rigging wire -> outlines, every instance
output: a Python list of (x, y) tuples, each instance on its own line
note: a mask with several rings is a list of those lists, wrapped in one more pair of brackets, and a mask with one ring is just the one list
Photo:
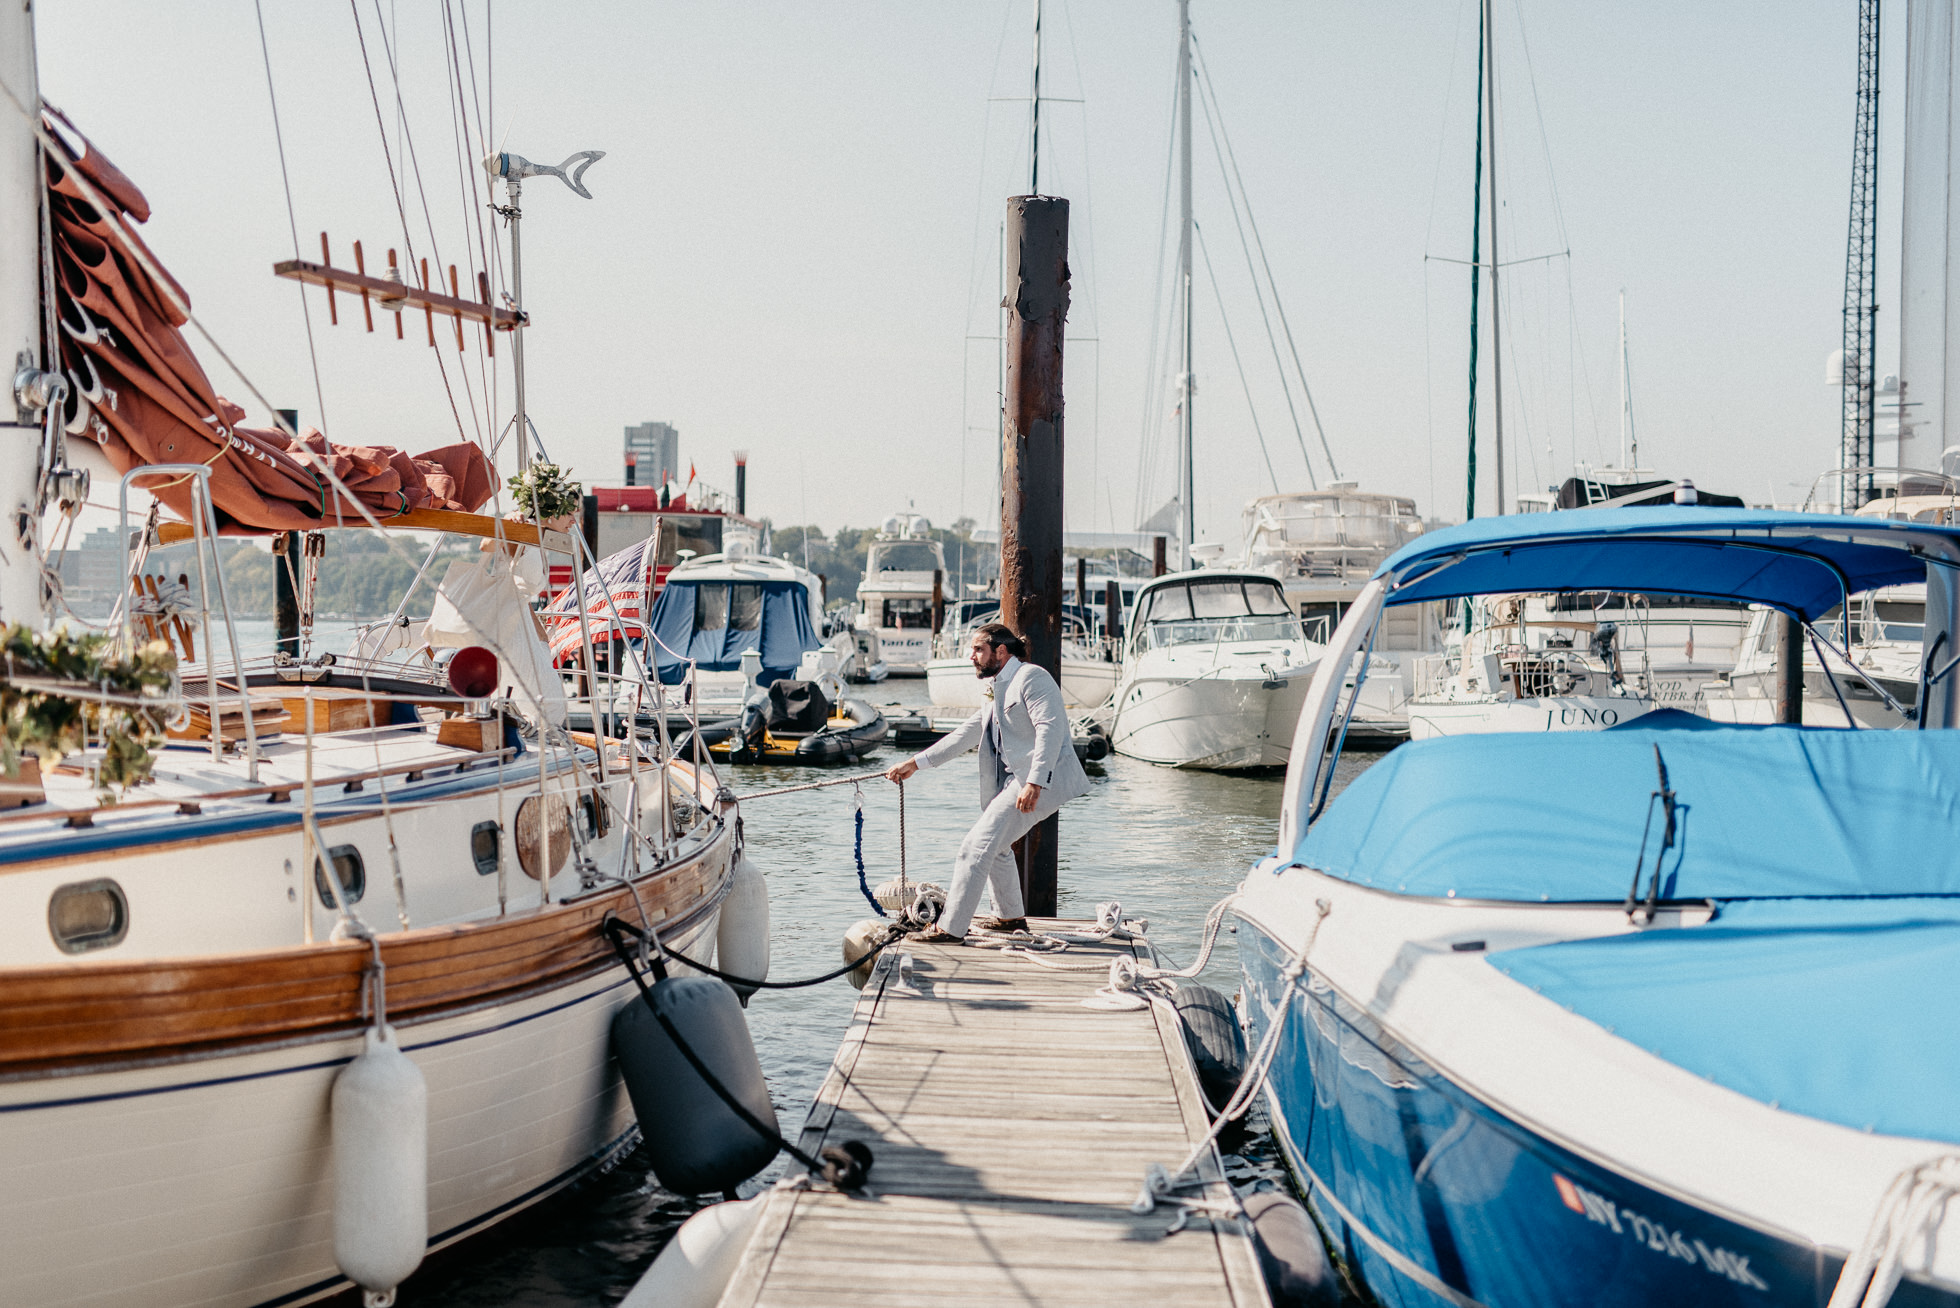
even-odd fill
[(1225, 336), (1244, 391), (1252, 424), (1266, 465), (1274, 492), (1279, 493), (1279, 485), (1258, 418), (1249, 383), (1238, 352), (1214, 269), (1209, 257), (1208, 248), (1203, 239), (1201, 225), (1194, 221), (1193, 228), (1198, 240), (1198, 246), (1217, 301)]
[[(415, 258), (413, 239), (406, 214), (404, 197), (387, 138), (386, 120), (380, 106), (357, 0), (349, 0), (350, 12), (356, 24), (356, 33), (384, 155), (403, 233), (404, 255), (412, 264)], [(435, 355), (459, 434), (469, 440), (469, 433), (464, 424), (438, 350)], [(380, 21), (377, 0), (377, 21)]]
[[(295, 258), (301, 257), (294, 205), (266, 33), (260, 0), (254, 0), (254, 4), (275, 134), (275, 139)], [(320, 430), (328, 429), (321, 373), (304, 283), (297, 283), (316, 395), (316, 401)], [(275, 411), (273, 415), (275, 426), (282, 422), (281, 416)], [(288, 435), (298, 440), (297, 423)]]
[[(439, 287), (441, 282), (443, 258), (419, 162), (419, 156), (412, 130), (408, 125), (396, 51), (400, 41), (398, 28), (392, 42), (384, 24), (381, 31), (382, 47), (387, 58), (406, 151), (429, 237), (431, 254), (437, 264), (432, 277)], [(463, 391), (471, 412), (471, 423), (477, 427), (479, 443), (484, 439), (482, 417), (477, 411), (474, 393), (470, 390), (466, 364), (459, 360), (459, 370), (463, 375)], [(449, 382), (442, 349), (437, 345), (434, 354), (447, 389)], [(378, 24), (381, 23), (380, 0), (373, 0)]]
[[(1099, 281), (1094, 244), (1094, 208), (1087, 127), (1086, 90), (1079, 59), (1079, 47), (1073, 30), (1071, 9), (1065, 0), (1060, 6), (1064, 27), (1067, 32), (1079, 103), (1083, 106), (1081, 117), (1083, 160), (1083, 206), (1088, 220), (1082, 225), (1085, 282), (1089, 322), (1089, 336), (1095, 341), (1094, 360), (1091, 372), (1091, 484), (1099, 484), (1100, 418), (1100, 376)], [(1096, 501), (1090, 496), (1090, 529), (1096, 528)]]
[[(983, 270), (979, 244), (987, 207), (989, 150), (993, 108), (1013, 7), (1010, 0), (1002, 8), (1002, 22), (989, 85), (987, 106), (982, 125), (980, 157), (977, 174), (968, 299), (964, 321), (967, 331), (962, 346), (962, 397), (959, 422), (960, 440), (959, 515), (964, 518), (968, 469), (967, 440), (973, 425), (970, 421), (970, 350), (973, 339), (993, 340), (998, 365), (1002, 348), (1000, 311), (996, 305), (994, 334), (986, 337), (974, 337), (972, 330), (982, 294)], [(1001, 435), (1001, 409), (997, 406), (993, 428), (996, 456)], [(1005, 293), (997, 270), (996, 295)], [(997, 466), (998, 456), (992, 462)]]
[[(1150, 478), (1156, 458), (1157, 437), (1162, 421), (1162, 380), (1165, 360), (1161, 352), (1163, 329), (1167, 321), (1162, 315), (1166, 260), (1170, 222), (1170, 202), (1177, 136), (1175, 79), (1173, 75), (1173, 93), (1166, 131), (1166, 158), (1163, 194), (1160, 209), (1160, 233), (1153, 288), (1153, 299), (1143, 406), (1143, 428), (1140, 435), (1134, 508), (1135, 521), (1140, 528), (1153, 510), (1151, 506)], [(1178, 296), (1175, 290), (1171, 309), (1173, 319), (1177, 310)]]
[[(482, 170), (472, 164), (483, 153), (472, 147), (468, 102), (465, 98), (461, 60), (457, 45), (457, 31), (448, 0), (443, 1), (444, 36), (448, 47), (447, 71), (456, 94), (452, 114), (452, 135), (457, 147), (459, 191), (463, 208), (463, 227), (466, 257), (474, 283), (476, 267), (488, 268), (488, 254), (480, 217), (484, 209), (476, 184)], [(494, 419), (486, 335), (490, 328), (486, 325), (485, 333), (473, 333), (478, 369), (478, 381), (483, 393), (484, 410), (494, 430)], [(458, 286), (455, 292), (463, 298), (471, 298), (479, 288)], [(467, 387), (468, 368), (459, 363)]]
[[(1333, 478), (1338, 480), (1340, 475), (1307, 381), (1290, 326), (1256, 223), (1249, 196), (1245, 189), (1208, 70), (1203, 60), (1195, 32), (1192, 38), (1194, 61), (1203, 95), (1200, 99), (1201, 108), (1210, 99), (1206, 115), (1208, 131), (1215, 125), (1217, 134), (1213, 136), (1214, 152), (1218, 152), (1218, 135), (1224, 137), (1224, 151), (1219, 160), (1222, 174), (1229, 159), (1231, 176), (1226, 185), (1227, 198), (1231, 200), (1235, 224), (1238, 220), (1238, 202), (1232, 199), (1233, 182), (1244, 202), (1246, 223), (1250, 226), (1276, 310), (1280, 318), (1297, 377)], [(1286, 387), (1286, 375), (1274, 341), (1273, 350), (1304, 459), (1306, 451), (1290, 392)], [(1252, 250), (1247, 246), (1246, 254), (1249, 271), (1252, 263)], [(1310, 484), (1318, 487), (1307, 459)], [(1259, 276), (1253, 273), (1255, 293), (1259, 291)], [(1262, 295), (1260, 301), (1262, 319), (1266, 312)], [(1273, 339), (1269, 321), (1266, 328), (1270, 343)], [(1245, 247), (1245, 234), (1240, 230), (1241, 246)]]

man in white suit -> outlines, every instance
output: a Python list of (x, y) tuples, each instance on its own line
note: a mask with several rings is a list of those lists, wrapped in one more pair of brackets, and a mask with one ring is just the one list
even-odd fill
[(960, 845), (946, 907), (939, 923), (914, 937), (925, 942), (958, 943), (968, 932), (984, 882), (990, 889), (996, 917), (985, 925), (1004, 930), (1026, 929), (1025, 911), (1012, 844), (1072, 799), (1086, 793), (1089, 782), (1074, 751), (1062, 693), (1046, 670), (1023, 661), (1028, 650), (1023, 640), (1001, 623), (986, 623), (975, 629), (969, 655), (978, 677), (993, 682), (983, 706), (955, 730), (913, 758), (889, 768), (885, 775), (897, 783), (973, 749), (979, 749), (982, 815)]

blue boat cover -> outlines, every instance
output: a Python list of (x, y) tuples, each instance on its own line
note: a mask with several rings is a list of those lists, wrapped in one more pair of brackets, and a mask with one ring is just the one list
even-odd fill
[(761, 652), (763, 687), (793, 675), (804, 652), (822, 647), (809, 616), (808, 588), (795, 581), (669, 580), (656, 601), (649, 622), (656, 637), (655, 662), (660, 680), (667, 685), (684, 681), (689, 659), (705, 671), (738, 670), (742, 653), (753, 648)]
[[(1614, 901), (1623, 899), (1632, 880), (1657, 780), (1655, 749), (1659, 747), (1677, 798), (1678, 841), (1663, 863), (1663, 898), (1717, 898), (1960, 894), (1960, 734), (1960, 730), (1852, 731), (1784, 726), (1723, 726), (1672, 714), (1652, 714), (1610, 731), (1462, 736), (1405, 744), (1356, 778), (1310, 829), (1295, 855), (1299, 863), (1360, 884), (1409, 895), (1521, 901)], [(1650, 874), (1664, 824), (1655, 804), (1645, 857)], [(1668, 725), (1685, 718), (1696, 730)]]
[(1892, 900), (1877, 901), (1771, 900), (1725, 905), (1709, 924), (1491, 953), (1489, 963), (1548, 998), (1679, 1067), (1772, 1106), (1860, 1130), (1960, 1144), (1960, 1047), (1946, 1023), (1960, 1007), (1960, 900)]
[(1905, 522), (1757, 510), (1634, 507), (1481, 518), (1420, 536), (1386, 560), (1375, 575), (1408, 578), (1389, 598), (1396, 603), (1495, 593), (1595, 590), (1697, 595), (1775, 605), (1813, 620), (1840, 602), (1843, 592), (1925, 580), (1925, 560), (1910, 552), (1914, 545), (1940, 553), (1960, 540), (1960, 529)]

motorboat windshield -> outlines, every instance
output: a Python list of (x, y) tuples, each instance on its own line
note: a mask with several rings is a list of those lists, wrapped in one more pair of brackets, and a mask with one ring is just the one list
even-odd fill
[(866, 580), (875, 583), (876, 574), (893, 572), (908, 573), (928, 573), (945, 570), (943, 548), (937, 541), (915, 540), (875, 541), (869, 548), (866, 571)]
[(1200, 579), (1173, 582), (1152, 587), (1142, 599), (1136, 627), (1138, 648), (1153, 649), (1174, 645), (1273, 640), (1304, 640), (1300, 621), (1293, 613), (1280, 586), (1269, 578), (1232, 576), (1216, 580)]

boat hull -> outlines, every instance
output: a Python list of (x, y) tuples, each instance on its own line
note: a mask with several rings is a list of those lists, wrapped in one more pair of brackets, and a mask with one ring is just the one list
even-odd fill
[(1531, 733), (1602, 730), (1633, 720), (1657, 707), (1651, 700), (1630, 697), (1560, 696), (1515, 700), (1410, 701), (1408, 708), (1409, 738), (1418, 741), (1445, 736), (1507, 732)]
[[(28, 1304), (259, 1305), (309, 1302), (347, 1289), (334, 1260), (331, 1092), (337, 1074), (362, 1049), (368, 948), (327, 942), (298, 948), (139, 962), (92, 961), (0, 972), (0, 1152), (11, 1183), (0, 1197), (0, 1302)], [(467, 1238), (552, 1193), (631, 1147), (635, 1121), (610, 1056), (610, 1019), (636, 993), (597, 929), (607, 912), (650, 913), (674, 948), (699, 960), (710, 956), (729, 873), (733, 823), (718, 823), (695, 849), (629, 890), (610, 887), (481, 922), (383, 935), (391, 1022), (429, 1085), (429, 1248)]]
[[(1749, 1225), (1654, 1189), (1584, 1158), (1503, 1115), (1447, 1079), (1313, 975), (1290, 991), (1282, 977), (1290, 952), (1250, 919), (1240, 919), (1239, 939), (1245, 979), (1245, 1010), (1256, 1042), (1276, 1020), (1284, 1025), (1265, 1094), (1276, 1136), (1331, 1237), (1382, 1304), (1397, 1308), (1443, 1304), (1734, 1305), (1821, 1304), (1829, 1297), (1842, 1266), (1842, 1254)], [(1896, 1305), (1960, 1305), (1960, 1297), (1909, 1277), (1891, 1300)]]
[[(926, 669), (930, 699), (936, 708), (970, 711), (981, 706), (986, 683), (976, 676), (968, 659), (962, 657), (933, 659)], [(1108, 700), (1116, 684), (1120, 665), (1099, 660), (1063, 658), (1061, 687), (1066, 704), (1086, 709), (1098, 707)]]
[(1311, 669), (1293, 669), (1288, 676), (1200, 676), (1169, 678), (1134, 678), (1123, 685), (1110, 726), (1111, 746), (1125, 756), (1164, 765), (1213, 770), (1245, 770), (1284, 767), (1288, 760), (1295, 728), (1311, 681)]

